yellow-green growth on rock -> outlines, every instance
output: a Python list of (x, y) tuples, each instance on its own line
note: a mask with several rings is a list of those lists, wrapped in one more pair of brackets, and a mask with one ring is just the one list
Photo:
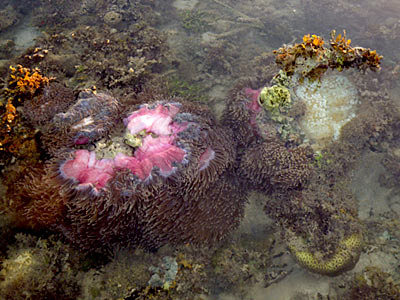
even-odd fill
[(134, 148), (137, 148), (143, 145), (142, 144), (143, 139), (146, 135), (146, 134), (145, 130), (143, 130), (134, 135), (129, 132), (129, 130), (127, 130), (124, 136), (124, 143)]
[(314, 273), (331, 276), (335, 276), (352, 269), (358, 261), (361, 252), (362, 244), (362, 233), (354, 233), (340, 241), (336, 250), (335, 253), (328, 258), (324, 258), (321, 254), (319, 258), (318, 253), (312, 253), (309, 251), (299, 249), (305, 249), (305, 241), (301, 238), (295, 238), (295, 241), (289, 243), (289, 249), (295, 258), (299, 265)]
[(274, 85), (271, 87), (264, 87), (261, 91), (259, 97), (259, 104), (265, 109), (270, 111), (278, 109), (282, 107), (290, 106), (291, 102), (291, 98), (289, 90), (286, 87), (278, 85)]

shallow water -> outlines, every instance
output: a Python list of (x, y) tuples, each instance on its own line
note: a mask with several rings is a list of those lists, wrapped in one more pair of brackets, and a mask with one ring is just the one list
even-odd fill
[[(160, 81), (169, 94), (208, 106), (218, 121), (223, 121), (224, 111), (233, 104), (232, 91), (238, 81), (252, 77), (254, 90), (271, 84), (270, 79), (279, 72), (272, 51), (289, 44), (302, 43), (303, 35), (314, 34), (322, 37), (328, 48), (331, 29), (341, 34), (345, 29), (351, 45), (374, 49), (383, 56), (380, 72), (344, 72), (352, 87), (356, 85), (358, 98), (357, 123), (342, 131), (343, 139), (318, 142), (301, 134), (302, 142), (295, 142), (296, 146), (310, 146), (313, 152), (313, 164), (321, 175), (319, 181), (313, 177), (310, 184), (317, 195), (328, 195), (327, 191), (342, 191), (343, 195), (321, 200), (322, 206), (332, 206), (339, 216), (344, 210), (363, 232), (362, 252), (356, 265), (349, 270), (333, 277), (313, 273), (297, 264), (289, 250), (286, 229), (303, 223), (306, 233), (321, 231), (311, 229), (311, 215), (297, 215), (300, 221), (286, 219), (280, 201), (294, 202), (286, 192), (251, 190), (239, 227), (228, 235), (223, 242), (210, 247), (199, 245), (167, 245), (154, 252), (115, 247), (106, 254), (89, 254), (69, 246), (62, 230), (33, 229), (19, 224), (13, 201), (6, 193), (28, 166), (40, 164), (51, 156), (40, 142), (31, 148), (3, 139), (0, 159), (1, 181), (1, 209), (0, 286), (7, 292), (0, 292), (3, 299), (23, 299), (31, 294), (33, 299), (53, 299), (62, 295), (67, 299), (242, 299), (246, 300), (291, 299), (362, 299), (368, 295), (390, 300), (400, 296), (400, 222), (400, 121), (400, 67), (400, 5), (397, 0), (363, 1), (222, 0), (114, 1), (91, 0), (77, 1), (22, 1), (0, 0), (0, 66), (2, 95), (1, 102), (2, 126), (6, 126), (6, 90), (9, 79), (9, 66), (39, 67), (44, 76), (52, 77), (76, 92), (85, 89), (106, 92), (121, 100), (125, 106), (136, 105), (135, 99), (141, 91), (155, 89)], [(17, 123), (12, 132), (24, 141), (35, 140), (46, 134), (43, 126), (33, 126), (27, 121), (33, 113), (26, 112), (27, 106), (17, 101)], [(333, 232), (327, 232), (325, 237), (310, 237), (313, 242), (335, 240)], [(318, 202), (315, 195), (310, 196), (309, 208), (317, 210)], [(7, 143), (12, 143), (19, 150), (11, 151)], [(383, 112), (386, 103), (394, 113)], [(46, 269), (57, 275), (43, 276)], [(326, 226), (321, 212), (320, 227)], [(292, 119), (302, 121), (301, 112)], [(92, 150), (100, 145), (94, 143), (87, 147)], [(300, 101), (292, 94), (292, 101)]]

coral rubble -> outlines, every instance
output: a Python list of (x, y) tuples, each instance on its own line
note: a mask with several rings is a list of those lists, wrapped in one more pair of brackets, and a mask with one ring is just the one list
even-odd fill
[(2, 268), (0, 274), (0, 298), (3, 299), (31, 299), (75, 299), (80, 291), (79, 285), (76, 276), (80, 256), (69, 247), (52, 237), (48, 239), (38, 239), (32, 236), (23, 234), (16, 234), (17, 245), (10, 246), (8, 252), (8, 258), (2, 261)]

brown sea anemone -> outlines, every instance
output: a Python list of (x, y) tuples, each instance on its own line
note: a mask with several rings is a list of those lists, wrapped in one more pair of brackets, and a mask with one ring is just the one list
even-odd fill
[(277, 189), (291, 189), (300, 187), (305, 183), (311, 174), (312, 168), (311, 152), (306, 147), (297, 147), (293, 149), (288, 149), (276, 140), (271, 140), (250, 146), (245, 152), (241, 160), (240, 167), (241, 172), (248, 181), (256, 188), (263, 190), (268, 190), (272, 188)]
[(63, 147), (72, 147), (78, 145), (85, 145), (95, 141), (105, 136), (115, 125), (120, 115), (120, 105), (119, 101), (110, 95), (89, 90), (85, 90), (80, 93), (76, 102), (63, 112), (56, 113), (42, 130), (43, 135), (42, 139), (45, 149), (51, 153)]
[(39, 164), (28, 171), (27, 170), (15, 184), (9, 186), (7, 191), (9, 202), (9, 206), (14, 215), (14, 218), (18, 226), (39, 229), (48, 227), (58, 223), (62, 220), (62, 216), (65, 209), (65, 205), (71, 194), (71, 189), (61, 186), (62, 182), (57, 177), (57, 173), (53, 161), (49, 161), (45, 164)]
[(43, 126), (51, 120), (56, 114), (61, 113), (67, 110), (70, 105), (72, 105), (75, 100), (74, 94), (72, 90), (66, 87), (59, 83), (53, 82), (44, 87), (41, 95), (33, 99), (24, 102), (24, 114), (28, 119), (32, 125), (36, 127)]
[(239, 146), (246, 147), (258, 137), (258, 130), (256, 122), (256, 116), (262, 109), (258, 102), (258, 95), (260, 90), (248, 88), (253, 85), (250, 80), (243, 80), (237, 84), (235, 88), (230, 91), (229, 98), (223, 117), (223, 123), (235, 132), (235, 140), (238, 142)]

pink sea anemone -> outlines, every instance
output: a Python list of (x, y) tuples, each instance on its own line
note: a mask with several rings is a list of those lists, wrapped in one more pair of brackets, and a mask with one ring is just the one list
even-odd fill
[[(34, 199), (27, 205), (22, 205), (23, 215), (29, 219), (29, 224), (37, 223), (38, 227), (48, 227), (61, 232), (73, 243), (84, 249), (95, 249), (118, 244), (141, 245), (148, 248), (156, 248), (166, 243), (197, 242), (211, 242), (219, 240), (237, 226), (242, 216), (246, 197), (242, 194), (238, 185), (229, 175), (235, 161), (235, 150), (231, 132), (218, 126), (204, 107), (186, 102), (166, 99), (141, 105), (130, 110), (122, 124), (114, 121), (114, 129), (104, 143), (113, 151), (95, 146), (85, 147), (85, 144), (56, 152), (55, 157), (45, 163), (44, 172), (39, 173), (40, 179), (27, 176), (24, 181), (24, 202), (34, 193)], [(59, 200), (55, 217), (43, 220), (38, 217), (41, 211), (52, 210), (54, 202)], [(21, 195), (16, 192), (15, 199), (23, 199)], [(72, 127), (76, 126), (76, 122), (71, 122)]]

